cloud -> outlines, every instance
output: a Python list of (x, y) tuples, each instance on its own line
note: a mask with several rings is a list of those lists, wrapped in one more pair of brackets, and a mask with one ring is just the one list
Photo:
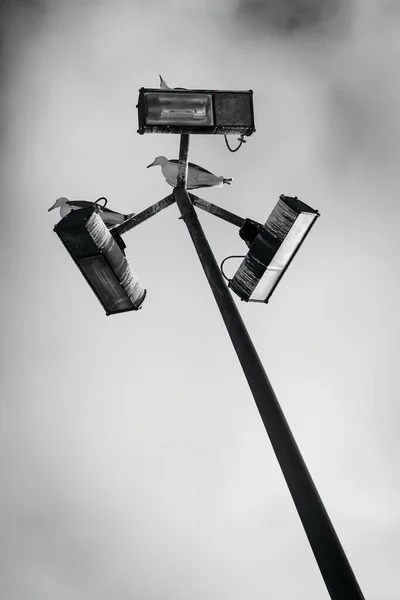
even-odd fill
[(397, 175), (397, 167), (400, 157), (400, 124), (398, 116), (398, 107), (400, 103), (400, 86), (397, 75), (398, 65), (397, 57), (400, 49), (398, 34), (398, 18), (393, 18), (387, 6), (374, 4), (360, 16), (352, 35), (338, 48), (335, 56), (325, 76), (326, 84), (326, 121), (330, 131), (326, 139), (330, 147), (330, 157), (333, 167), (350, 172), (355, 169), (359, 176), (374, 179), (389, 177), (389, 180)]
[[(313, 87), (313, 98), (306, 99), (306, 103), (317, 102), (317, 111), (313, 106), (315, 129), (319, 128), (321, 135), (315, 158), (329, 176), (340, 174), (341, 179), (355, 180), (363, 178), (377, 181), (377, 176), (392, 179), (397, 175), (397, 165), (400, 158), (400, 123), (398, 117), (398, 107), (400, 103), (400, 86), (397, 75), (400, 44), (398, 33), (400, 11), (395, 3), (370, 0), (345, 2), (337, 0), (239, 0), (234, 15), (237, 30), (243, 35), (242, 46), (252, 53), (257, 52), (265, 61), (265, 74), (271, 82), (271, 88), (285, 80), (292, 85), (297, 104), (303, 104), (308, 87)], [(280, 66), (279, 81), (275, 82), (274, 65), (278, 62)], [(288, 106), (288, 120), (294, 109)], [(310, 128), (310, 148), (314, 131)]]
[[(34, 40), (38, 34), (46, 12), (45, 3), (40, 0), (3, 0), (0, 5), (0, 105), (1, 115), (4, 117), (5, 104), (10, 84), (14, 80), (16, 73), (16, 69), (21, 52), (25, 51), (28, 44)], [(4, 133), (5, 121), (3, 117), (0, 121), (1, 128), (0, 133)]]
[(237, 7), (237, 16), (251, 29), (259, 32), (272, 33), (277, 32), (282, 35), (291, 36), (295, 34), (306, 34), (315, 29), (325, 30), (329, 29), (338, 17), (342, 15), (345, 3), (341, 0), (240, 0)]

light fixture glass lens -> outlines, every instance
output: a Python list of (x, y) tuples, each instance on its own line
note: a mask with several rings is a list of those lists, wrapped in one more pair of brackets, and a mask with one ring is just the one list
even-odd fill
[(211, 95), (207, 94), (180, 94), (179, 92), (169, 93), (158, 93), (150, 92), (146, 94), (146, 123), (149, 125), (201, 125), (206, 126), (213, 125), (212, 102)]
[(297, 218), (288, 233), (262, 277), (255, 288), (249, 299), (253, 301), (265, 301), (269, 296), (276, 284), (282, 275), (282, 272), (288, 263), (310, 228), (312, 224), (317, 217), (316, 213), (301, 213)]

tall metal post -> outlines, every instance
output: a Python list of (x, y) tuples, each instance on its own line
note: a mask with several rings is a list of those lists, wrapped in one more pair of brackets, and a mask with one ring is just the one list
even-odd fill
[(224, 281), (217, 263), (207, 240), (185, 187), (186, 181), (189, 141), (189, 135), (181, 135), (180, 162), (177, 186), (174, 190), (173, 195), (189, 232), (240, 362), (289, 489), (330, 596), (332, 600), (364, 600), (363, 595), (335, 531), (297, 445), (247, 330), (234, 301)]

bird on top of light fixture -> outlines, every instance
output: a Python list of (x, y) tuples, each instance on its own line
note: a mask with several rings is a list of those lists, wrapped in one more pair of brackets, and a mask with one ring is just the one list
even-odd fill
[[(196, 189), (206, 187), (222, 187), (223, 184), (231, 185), (232, 178), (225, 178), (222, 176), (217, 176), (205, 169), (193, 163), (189, 162), (186, 186), (187, 189)], [(177, 184), (178, 171), (179, 165), (179, 161), (175, 159), (168, 160), (165, 156), (158, 156), (147, 168), (158, 165), (161, 166), (162, 172), (168, 184), (174, 188)]]
[(160, 88), (164, 90), (178, 90), (176, 91), (182, 90), (186, 90), (186, 88), (172, 88), (168, 86), (168, 85), (163, 79), (161, 75), (159, 75), (160, 81)]
[(106, 225), (110, 228), (116, 225), (122, 224), (124, 222), (135, 215), (136, 213), (124, 214), (111, 210), (99, 205), (95, 202), (75, 200), (69, 200), (65, 197), (59, 197), (56, 201), (48, 210), (49, 211), (59, 207), (60, 209), (60, 216), (63, 218), (72, 211), (82, 209), (91, 206), (99, 206), (99, 214)]

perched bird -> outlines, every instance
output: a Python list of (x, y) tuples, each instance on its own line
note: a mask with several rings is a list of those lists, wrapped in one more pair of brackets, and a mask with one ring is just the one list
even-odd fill
[[(188, 189), (194, 189), (213, 186), (222, 187), (223, 184), (231, 184), (232, 179), (214, 175), (209, 171), (193, 163), (189, 162), (188, 165), (188, 171), (186, 187)], [(158, 156), (147, 168), (154, 166), (160, 165), (162, 169), (162, 172), (168, 184), (174, 188), (177, 184), (177, 178), (179, 161), (175, 159), (168, 160), (165, 156)]]
[(161, 76), (162, 75), (159, 75), (160, 81), (160, 88), (166, 90), (184, 90), (187, 88), (170, 88), (166, 82), (165, 82)]
[[(59, 197), (56, 201), (48, 210), (49, 211), (59, 207), (61, 217), (63, 218), (72, 211), (96, 205), (94, 202), (74, 200), (70, 201), (65, 197)], [(109, 228), (122, 223), (135, 215), (135, 213), (127, 214), (123, 214), (97, 205), (100, 209), (99, 213), (104, 222)]]

